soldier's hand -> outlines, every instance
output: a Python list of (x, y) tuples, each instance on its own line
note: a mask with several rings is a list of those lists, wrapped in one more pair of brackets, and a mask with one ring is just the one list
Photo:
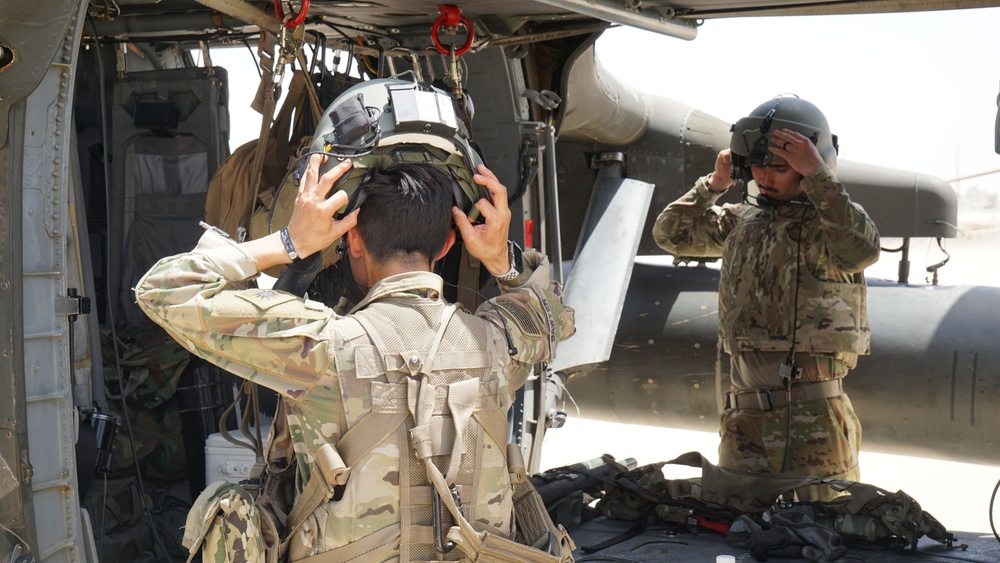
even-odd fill
[(511, 213), (508, 205), (507, 190), (490, 170), (481, 164), (473, 178), (476, 183), (486, 187), (491, 193), (493, 203), (483, 198), (474, 204), (485, 221), (481, 224), (473, 225), (465, 214), (455, 205), (452, 210), (454, 221), (466, 248), (472, 256), (480, 260), (492, 275), (502, 275), (510, 269), (507, 242)]
[(709, 181), (709, 190), (716, 193), (721, 193), (727, 191), (733, 184), (731, 176), (732, 168), (731, 153), (730, 149), (724, 149), (718, 153), (715, 164), (714, 170)]
[(808, 176), (826, 163), (823, 159), (815, 145), (809, 138), (795, 131), (787, 129), (773, 131), (772, 144), (769, 148), (771, 153), (784, 159), (795, 171), (804, 176)]
[(352, 163), (347, 158), (319, 177), (319, 169), (326, 159), (326, 155), (316, 154), (310, 157), (309, 162), (302, 179), (288, 227), (289, 233), (296, 250), (300, 256), (306, 257), (329, 246), (357, 224), (358, 209), (339, 220), (334, 219), (335, 212), (348, 203), (348, 195), (342, 189), (331, 196), (327, 197), (336, 181), (350, 170)]

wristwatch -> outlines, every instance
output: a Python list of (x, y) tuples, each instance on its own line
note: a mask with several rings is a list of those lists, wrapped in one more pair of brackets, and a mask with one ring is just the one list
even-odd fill
[(494, 276), (499, 282), (504, 282), (513, 280), (523, 271), (522, 250), (516, 242), (508, 240), (508, 256), (510, 267), (506, 273)]
[(302, 259), (296, 251), (289, 234), (287, 227), (280, 229), (280, 238), (288, 255), (294, 263), (298, 262)]

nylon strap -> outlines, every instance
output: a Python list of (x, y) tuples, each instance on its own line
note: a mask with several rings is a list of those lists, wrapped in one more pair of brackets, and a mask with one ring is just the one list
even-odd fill
[(251, 176), (251, 180), (253, 187), (252, 196), (246, 209), (240, 221), (240, 226), (245, 226), (248, 230), (251, 215), (257, 203), (260, 189), (262, 172), (275, 105), (275, 88), (271, 83), (269, 73), (263, 72), (261, 82), (264, 92), (264, 103), (262, 111), (262, 118), (260, 131), (256, 147), (253, 172)]
[[(482, 350), (473, 352), (450, 352), (437, 354), (433, 364), (438, 370), (477, 369), (489, 367), (490, 353)], [(408, 372), (407, 361), (411, 354), (399, 353), (382, 355), (386, 371), (393, 371)], [(417, 354), (424, 363), (429, 362), (429, 357), (425, 354)]]
[(458, 279), (457, 300), (470, 311), (475, 311), (479, 303), (479, 296), (475, 289), (479, 288), (479, 282), (481, 262), (470, 254), (463, 243), (458, 274)]
[(331, 444), (327, 443), (322, 445), (314, 456), (319, 470), (313, 471), (307, 484), (288, 515), (287, 522), (288, 531), (286, 542), (290, 541), (308, 516), (314, 512), (320, 505), (330, 499), (336, 486), (345, 484), (350, 474), (350, 467), (345, 464), (336, 448)]
[(382, 561), (395, 549), (400, 532), (399, 524), (394, 524), (340, 547), (306, 558), (297, 560), (293, 563), (336, 563)]
[(398, 427), (409, 417), (407, 411), (397, 413), (370, 413), (362, 418), (344, 434), (338, 443), (337, 447), (346, 465), (351, 468), (362, 458), (395, 432)]
[[(787, 400), (784, 390), (771, 390), (762, 389), (754, 391), (726, 394), (726, 408), (753, 409), (767, 411), (787, 406)], [(842, 379), (802, 383), (791, 386), (792, 404), (801, 403), (821, 399), (837, 398), (843, 395)]]
[[(453, 480), (458, 473), (462, 458), (465, 453), (465, 435), (475, 407), (480, 382), (478, 378), (468, 379), (448, 385), (448, 405), (451, 412), (455, 430), (455, 435), (447, 475), (451, 476)], [(435, 438), (440, 440), (440, 435), (436, 433)]]

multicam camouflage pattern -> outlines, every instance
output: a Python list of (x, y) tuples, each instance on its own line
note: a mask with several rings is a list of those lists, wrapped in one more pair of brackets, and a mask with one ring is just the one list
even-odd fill
[[(657, 219), (652, 233), (659, 246), (679, 257), (723, 257), (719, 291), (719, 332), (725, 351), (733, 355), (732, 390), (782, 389), (778, 366), (795, 333), (798, 365), (803, 367), (802, 383), (840, 378), (856, 365), (857, 355), (870, 353), (863, 270), (878, 259), (880, 242), (876, 228), (864, 210), (852, 201), (826, 165), (800, 182), (812, 206), (790, 203), (764, 208), (742, 204), (714, 206), (720, 195), (708, 190), (708, 176), (701, 178), (685, 196), (667, 206)], [(791, 465), (785, 471), (858, 480), (857, 455), (862, 429), (846, 394), (840, 397), (797, 403), (792, 406)], [(750, 471), (781, 472), (786, 442), (786, 408), (763, 412), (757, 409), (726, 410), (721, 421), (720, 466)], [(802, 499), (825, 498), (834, 494), (827, 488), (796, 491)], [(798, 289), (798, 304), (793, 308), (796, 285)]]
[(190, 562), (201, 549), (203, 563), (265, 562), (265, 543), (260, 531), (260, 517), (252, 497), (238, 485), (223, 481), (217, 481), (208, 485), (195, 501), (186, 521), (183, 545), (190, 550)]
[[(821, 399), (794, 404), (791, 413), (791, 432), (788, 446), (791, 452), (789, 465), (784, 472), (854, 481), (859, 481), (858, 452), (861, 440), (861, 424), (846, 393), (839, 398)], [(757, 409), (728, 409), (722, 413), (720, 425), (719, 466), (736, 470), (759, 472), (781, 472), (785, 456), (787, 420), (785, 407), (762, 412)], [(826, 500), (838, 496), (836, 492), (826, 486), (812, 486), (795, 491), (801, 501)]]
[[(140, 307), (187, 349), (231, 372), (282, 393), (285, 399), (288, 428), (293, 438), (300, 483), (307, 483), (316, 466), (314, 454), (323, 443), (337, 444), (353, 423), (369, 412), (373, 403), (393, 404), (400, 373), (384, 374), (385, 359), (375, 357), (372, 337), (383, 340), (378, 348), (396, 352), (421, 351), (433, 335), (446, 302), (439, 298), (443, 281), (433, 274), (417, 272), (390, 277), (376, 285), (356, 308), (377, 330), (377, 336), (358, 330), (358, 322), (339, 317), (324, 305), (268, 289), (240, 289), (240, 282), (258, 273), (252, 259), (230, 240), (208, 231), (193, 252), (161, 260), (138, 284), (136, 292)], [(446, 332), (439, 354), (477, 350), (491, 359), (480, 369), (441, 373), (447, 383), (471, 378), (480, 380), (480, 400), (504, 414), (535, 363), (550, 357), (554, 343), (573, 334), (573, 310), (563, 307), (558, 286), (546, 280), (546, 268), (538, 268), (522, 288), (505, 287), (506, 295), (485, 304), (476, 315), (459, 311)], [(402, 452), (399, 440), (387, 440), (358, 462), (339, 500), (323, 504), (307, 520), (288, 548), (291, 561), (344, 546), (374, 533), (401, 526), (400, 496), (405, 484), (418, 485), (427, 478), (414, 471), (405, 476), (412, 454)], [(462, 498), (471, 520), (505, 534), (510, 534), (510, 483), (504, 459), (504, 445), (482, 434), (464, 450), (480, 457), (481, 468), (463, 462), (456, 482), (469, 481), (469, 498)], [(508, 356), (503, 332), (506, 328), (518, 352)], [(396, 560), (401, 553), (395, 550), (376, 560)], [(402, 527), (404, 546), (410, 533)]]
[(893, 544), (897, 547), (916, 545), (917, 541), (925, 535), (934, 540), (950, 546), (957, 539), (934, 516), (923, 510), (918, 502), (903, 491), (891, 492), (871, 485), (860, 483), (849, 483), (845, 491), (846, 495), (830, 501), (813, 504), (818, 521), (832, 528), (849, 540)]
[[(862, 436), (861, 425), (848, 397), (845, 393), (837, 397), (793, 403), (791, 414), (791, 433), (788, 441), (792, 457), (784, 472), (859, 481), (858, 454)], [(767, 411), (756, 409), (727, 409), (722, 414), (720, 424), (719, 467), (759, 472), (781, 472), (785, 457), (787, 422), (787, 410), (783, 407)], [(732, 358), (732, 391), (745, 391), (749, 389), (767, 389), (776, 394), (783, 394), (779, 366), (788, 354), (781, 352), (740, 352)], [(843, 378), (853, 365), (834, 357), (798, 353), (794, 361), (801, 369), (801, 375), (792, 386)], [(795, 491), (800, 500), (826, 500), (837, 495), (827, 486), (812, 486)]]
[[(827, 166), (800, 182), (812, 206), (781, 204), (771, 209), (742, 205), (712, 206), (719, 196), (707, 190), (707, 177), (700, 179), (693, 190), (666, 208), (658, 218), (652, 232), (659, 246), (681, 257), (723, 257), (719, 293), (720, 298), (719, 329), (726, 351), (743, 350), (788, 351), (795, 321), (796, 349), (809, 352), (868, 354), (870, 341), (863, 270), (878, 259), (880, 241), (875, 226), (861, 207), (851, 202), (842, 185), (838, 184)], [(798, 285), (798, 307), (792, 303)]]

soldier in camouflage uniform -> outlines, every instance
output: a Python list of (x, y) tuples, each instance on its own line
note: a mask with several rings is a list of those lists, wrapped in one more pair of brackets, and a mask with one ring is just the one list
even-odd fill
[[(513, 536), (512, 470), (508, 466), (506, 411), (536, 363), (551, 358), (556, 343), (574, 333), (572, 310), (563, 306), (560, 286), (548, 280), (548, 266), (541, 254), (525, 251), (525, 270), (518, 272), (509, 258), (507, 236), (510, 214), (505, 187), (482, 165), (473, 179), (492, 195), (475, 203), (485, 221), (474, 226), (453, 202), (448, 176), (429, 164), (396, 164), (368, 175), (362, 185), (364, 204), (338, 221), (330, 218), (349, 201), (343, 190), (326, 199), (336, 180), (351, 168), (348, 160), (319, 177), (322, 156), (314, 155), (309, 162), (287, 231), (239, 244), (210, 228), (193, 251), (159, 261), (136, 286), (140, 307), (190, 351), (228, 370), (283, 394), (296, 459), (300, 495), (314, 476), (335, 475), (324, 503), (307, 516), (288, 544), (289, 561), (429, 561), (461, 559), (458, 548), (446, 555), (435, 549), (431, 499), (436, 490), (429, 485), (426, 457), (442, 471), (464, 515), (477, 531), (504, 538)], [(287, 244), (304, 257), (327, 247), (346, 235), (351, 269), (368, 296), (343, 318), (322, 304), (269, 289), (243, 289), (243, 282), (272, 266), (293, 262)], [(469, 253), (498, 278), (502, 294), (471, 313), (455, 309), (441, 297), (443, 282), (431, 269), (456, 241), (455, 225)], [(372, 417), (392, 421), (384, 435), (369, 440), (349, 431)], [(229, 542), (228, 560), (241, 559), (231, 552), (260, 544), (245, 535)], [(345, 463), (336, 471), (329, 469), (329, 444), (340, 450)], [(426, 448), (420, 454), (410, 447), (421, 427)], [(222, 497), (221, 511), (232, 510), (231, 498)], [(205, 543), (225, 541), (225, 533), (206, 538)]]
[[(836, 142), (822, 113), (810, 103), (792, 96), (768, 101), (735, 125), (730, 149), (719, 152), (713, 173), (699, 179), (692, 190), (665, 208), (656, 221), (652, 234), (660, 247), (678, 257), (722, 257), (719, 292), (719, 334), (725, 351), (731, 356), (731, 387), (721, 419), (720, 467), (752, 471), (802, 473), (848, 480), (859, 480), (858, 451), (861, 438), (861, 426), (840, 380), (855, 366), (859, 355), (870, 353), (863, 270), (878, 259), (880, 246), (877, 229), (862, 207), (852, 201), (835, 176)], [(757, 184), (756, 206), (744, 194), (744, 204), (714, 205), (734, 183), (734, 179)], [(797, 491), (800, 500), (820, 500), (835, 495), (824, 487)]]

